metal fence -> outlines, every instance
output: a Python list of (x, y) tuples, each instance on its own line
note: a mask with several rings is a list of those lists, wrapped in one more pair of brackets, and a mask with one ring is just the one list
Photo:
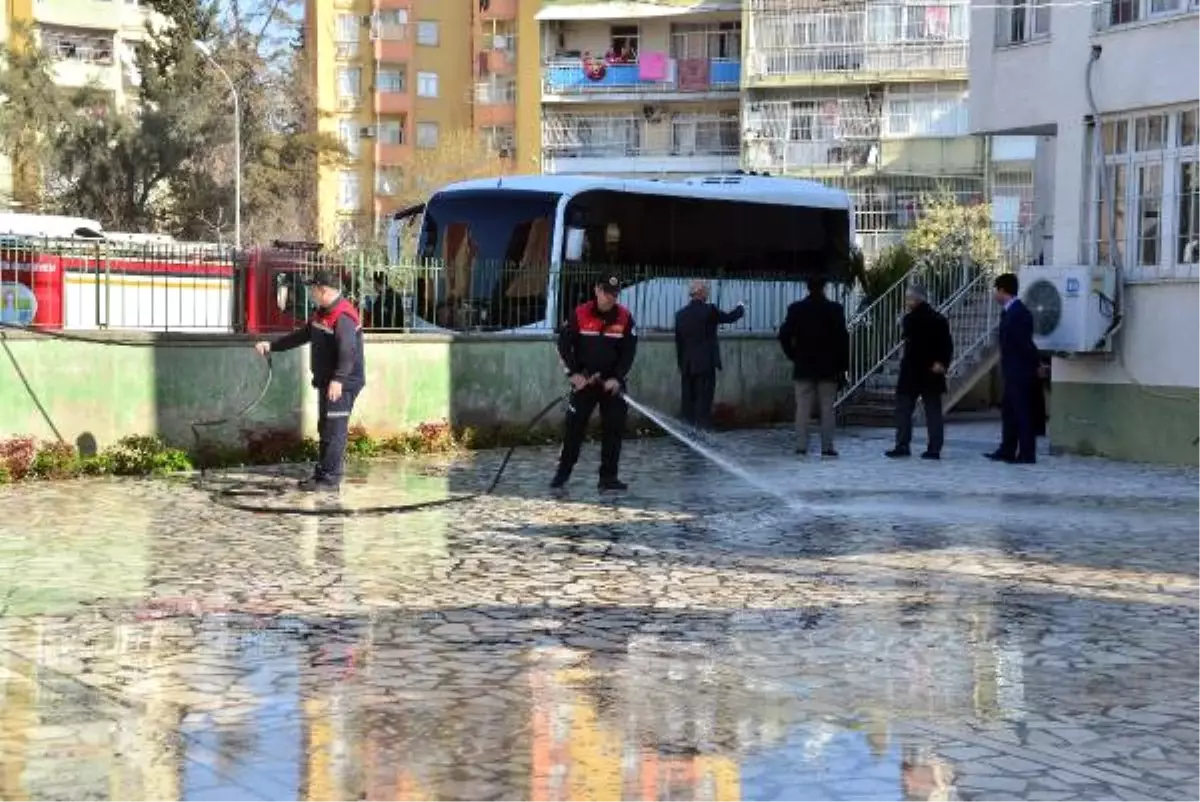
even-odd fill
[(469, 263), (419, 262), (388, 264), (385, 255), (374, 253), (323, 252), (297, 246), (235, 251), (229, 247), (192, 243), (115, 244), (105, 241), (0, 238), (0, 321), (10, 325), (69, 330), (136, 330), (182, 332), (280, 332), (301, 325), (311, 311), (307, 282), (319, 269), (331, 273), (358, 309), (365, 326), (371, 330), (548, 333), (569, 316), (574, 306), (590, 297), (598, 280), (616, 273), (622, 281), (621, 303), (629, 307), (641, 331), (673, 331), (675, 313), (687, 303), (692, 280), (707, 280), (713, 302), (728, 309), (744, 301), (748, 313), (733, 329), (751, 332), (773, 332), (782, 321), (788, 305), (803, 296), (803, 276), (765, 270), (751, 273), (671, 267), (593, 264), (558, 267), (477, 260)]

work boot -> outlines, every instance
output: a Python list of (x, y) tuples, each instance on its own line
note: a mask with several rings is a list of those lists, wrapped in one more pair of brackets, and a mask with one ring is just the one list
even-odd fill
[(554, 490), (562, 489), (565, 486), (569, 479), (569, 474), (557, 472), (550, 483), (550, 488)]
[(888, 458), (893, 459), (907, 458), (911, 456), (911, 452), (909, 448), (905, 447), (897, 447), (885, 452), (885, 456)]
[(839, 452), (836, 449), (830, 448), (828, 449), (823, 449), (821, 453), (822, 457), (827, 458), (836, 458), (839, 456)]
[(928, 451), (923, 452), (920, 458), (923, 460), (928, 460), (935, 461), (940, 460), (940, 453), (936, 452)]
[(628, 489), (628, 485), (615, 477), (609, 477), (607, 478), (601, 478), (598, 483), (598, 490), (602, 491), (623, 491)]

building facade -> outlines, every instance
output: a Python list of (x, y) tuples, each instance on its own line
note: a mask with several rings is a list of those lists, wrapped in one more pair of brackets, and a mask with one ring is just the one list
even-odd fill
[(969, 135), (967, 76), (968, 36), (971, 22), (967, 0), (931, 0), (922, 3), (858, 0), (833, 6), (818, 0), (746, 0), (743, 11), (745, 49), (743, 135), (744, 166), (749, 170), (811, 178), (844, 187), (855, 197), (861, 246), (869, 254), (901, 238), (918, 216), (921, 198), (937, 191), (948, 191), (965, 201), (983, 197), (987, 142)]
[[(532, 171), (522, 158), (518, 123), (521, 22), (517, 0), (477, 0), (453, 3), (442, 0), (309, 0), (306, 10), (306, 46), (310, 51), (320, 129), (339, 138), (347, 158), (320, 169), (318, 190), (321, 240), (332, 243), (373, 236), (400, 202), (399, 196), (415, 179), (412, 171), (422, 152), (435, 152), (450, 139), (468, 132), (484, 139), (516, 171)], [(535, 103), (525, 113), (537, 115)]]
[(571, 3), (543, 2), (537, 14), (540, 55), (540, 169), (547, 174), (610, 174), (647, 177), (665, 177), (734, 170), (740, 165), (739, 96), (741, 77), (741, 23), (738, 3), (704, 0), (685, 4), (666, 2)]
[[(54, 60), (54, 81), (62, 87), (77, 88), (91, 86), (111, 94), (118, 107), (124, 106), (136, 94), (138, 81), (135, 47), (145, 36), (149, 11), (139, 6), (136, 0), (8, 0), (0, 27), (0, 37), (14, 45), (13, 37), (23, 28), (31, 29), (37, 42)], [(11, 198), (13, 176), (9, 158), (4, 156), (0, 158), (0, 198)]]
[(1196, 463), (1197, 458), (1198, 302), (1200, 243), (1200, 154), (1197, 144), (1198, 91), (1195, 71), (1199, 60), (1197, 0), (1105, 0), (1089, 5), (1017, 2), (994, 11), (991, 3), (973, 17), (971, 59), (971, 124), (976, 133), (1037, 135), (1035, 213), (1047, 222), (1045, 262), (1062, 265), (1116, 264), (1123, 278), (1122, 322), (1110, 355), (1054, 360), (1050, 441), (1061, 448), (1140, 460)]

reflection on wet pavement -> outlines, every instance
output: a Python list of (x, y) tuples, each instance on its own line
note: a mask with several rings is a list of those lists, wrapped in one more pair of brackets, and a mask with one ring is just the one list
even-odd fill
[[(977, 459), (991, 431), (963, 428), (943, 465), (895, 465), (875, 458), (884, 440), (869, 434), (845, 442), (840, 462), (795, 462), (781, 433), (721, 435), (720, 448), (787, 491), (796, 503), (783, 510), (666, 441), (629, 444), (630, 494), (601, 499), (584, 464), (569, 499), (554, 500), (543, 489), (553, 452), (519, 453), (498, 496), (405, 516), (310, 518), (230, 512), (182, 483), (113, 481), (36, 485), (0, 491), (8, 515), (0, 530), (0, 798), (100, 799), (1171, 799), (1198, 798), (1196, 472), (1053, 458), (1027, 471)], [(472, 461), (374, 467), (341, 503), (379, 505), (435, 493), (476, 491), (497, 455)]]

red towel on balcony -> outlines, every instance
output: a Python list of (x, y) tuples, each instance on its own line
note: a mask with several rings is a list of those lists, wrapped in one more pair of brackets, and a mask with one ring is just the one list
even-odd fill
[(651, 51), (643, 51), (639, 56), (638, 66), (639, 70), (639, 79), (643, 81), (658, 82), (666, 81), (668, 77), (669, 63), (667, 54), (663, 52)]
[(680, 59), (677, 63), (677, 88), (681, 91), (707, 91), (710, 85), (709, 74), (709, 61), (705, 59)]

